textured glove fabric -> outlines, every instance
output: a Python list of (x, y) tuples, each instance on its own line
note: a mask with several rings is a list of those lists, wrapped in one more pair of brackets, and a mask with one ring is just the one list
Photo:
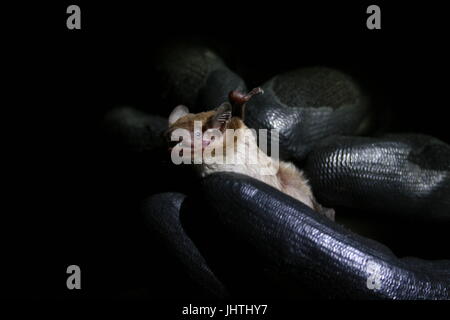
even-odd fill
[(278, 129), (280, 133), (280, 153), (283, 158), (290, 158), (303, 159), (318, 141), (333, 134), (356, 134), (361, 132), (369, 121), (370, 115), (369, 105), (366, 98), (356, 83), (347, 75), (336, 70), (320, 67), (294, 70), (274, 77), (262, 86), (265, 93), (254, 97), (247, 104), (245, 111), (245, 122), (249, 127), (257, 129)]
[(169, 46), (163, 49), (158, 55), (155, 61), (155, 68), (157, 72), (161, 88), (161, 99), (167, 106), (169, 112), (176, 106), (180, 104), (186, 105), (192, 111), (202, 111), (218, 107), (222, 102), (227, 101), (228, 93), (232, 90), (239, 89), (245, 91), (246, 89), (244, 81), (227, 67), (222, 59), (214, 52), (209, 48), (199, 45), (178, 44), (174, 46)]
[(166, 142), (163, 138), (163, 132), (167, 129), (168, 123), (166, 118), (154, 115), (150, 115), (139, 110), (129, 107), (120, 107), (110, 111), (105, 115), (103, 123), (104, 133), (108, 135), (111, 139), (125, 149), (132, 152), (149, 152), (166, 146)]
[(247, 90), (245, 83), (238, 75), (227, 68), (222, 68), (213, 72), (209, 75), (205, 85), (200, 91), (197, 106), (197, 111), (200, 112), (207, 110), (215, 109), (223, 103), (228, 101), (228, 95), (230, 91), (237, 90), (241, 92), (246, 92)]
[[(148, 254), (159, 267), (154, 269), (162, 285), (157, 289), (169, 297), (272, 297), (292, 298), (318, 296), (329, 298), (374, 299), (450, 299), (450, 261), (431, 261), (414, 258), (399, 258), (386, 246), (356, 234), (314, 212), (305, 205), (269, 186), (247, 176), (228, 173), (216, 173), (201, 180), (186, 172), (190, 169), (171, 165), (163, 133), (167, 128), (167, 119), (127, 107), (110, 110), (104, 118), (103, 128), (117, 165), (122, 167), (120, 180), (112, 179), (132, 201), (146, 199), (141, 209), (151, 235), (164, 250)], [(421, 135), (391, 135), (379, 137), (352, 137), (365, 131), (371, 120), (371, 109), (363, 92), (350, 77), (338, 71), (326, 68), (306, 68), (278, 75), (263, 85), (265, 93), (254, 97), (245, 108), (245, 120), (248, 126), (257, 129), (280, 129), (280, 156), (305, 164), (305, 172), (320, 203), (330, 207), (347, 207), (370, 216), (392, 214), (403, 219), (424, 219), (433, 223), (450, 220), (450, 149), (448, 145), (434, 138)], [(157, 108), (167, 109), (166, 115), (178, 104), (186, 104), (194, 113), (214, 108), (226, 100), (230, 90), (246, 90), (244, 81), (229, 69), (215, 53), (202, 46), (183, 46), (165, 51), (159, 58), (158, 73), (162, 89), (162, 104)]]
[(394, 213), (400, 214), (405, 218), (412, 218), (450, 222), (450, 146), (435, 138), (423, 135), (390, 135), (375, 138), (363, 137), (332, 137), (323, 141), (308, 155), (305, 170), (312, 185), (315, 196), (324, 204), (330, 206), (344, 206), (375, 211), (386, 214)]
[[(253, 252), (257, 253), (264, 265), (260, 268), (268, 268), (273, 273), (288, 278), (300, 288), (305, 287), (318, 290), (322, 296), (334, 298), (371, 299), (450, 299), (450, 261), (428, 261), (412, 258), (398, 258), (386, 247), (376, 242), (353, 233), (313, 211), (303, 204), (263, 183), (246, 176), (227, 173), (216, 173), (204, 179), (202, 190), (204, 194), (203, 206), (208, 208), (204, 214), (205, 219), (211, 219), (231, 237), (239, 239), (237, 246), (246, 248), (250, 256), (254, 257)], [(236, 248), (228, 248), (229, 258)], [(217, 231), (211, 230), (210, 237)], [(240, 261), (244, 264), (248, 261)]]

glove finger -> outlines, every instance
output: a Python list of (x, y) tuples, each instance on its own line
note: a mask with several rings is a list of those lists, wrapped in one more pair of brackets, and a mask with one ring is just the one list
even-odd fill
[(294, 70), (274, 77), (263, 85), (264, 94), (252, 98), (247, 104), (245, 111), (245, 121), (249, 127), (257, 129), (280, 129), (280, 155), (284, 158), (295, 158), (299, 160), (303, 159), (316, 143), (325, 137), (335, 134), (359, 134), (366, 129), (370, 121), (370, 110), (368, 100), (353, 79), (347, 75), (336, 70), (319, 67)]
[(160, 53), (156, 58), (154, 63), (160, 85), (161, 99), (168, 109), (167, 115), (176, 105), (182, 104), (185, 105), (195, 112), (203, 111), (207, 108), (211, 109), (219, 106), (222, 102), (227, 101), (229, 92), (236, 89), (245, 90), (246, 88), (243, 80), (226, 66), (223, 60), (214, 52), (209, 48), (199, 45), (181, 43), (163, 48)]
[[(203, 180), (202, 187), (204, 194), (202, 205), (207, 210), (198, 210), (200, 219), (212, 221), (209, 227), (201, 230), (213, 229), (207, 233), (209, 245), (215, 240), (219, 244), (221, 239), (216, 239), (214, 235), (227, 236), (224, 246), (228, 246), (227, 250), (222, 250), (219, 258), (225, 269), (234, 264), (244, 266), (249, 263), (262, 269), (269, 270), (272, 277), (287, 279), (293, 287), (306, 288), (325, 297), (347, 298), (418, 299), (450, 299), (450, 261), (432, 261), (398, 258), (385, 246), (370, 239), (359, 236), (313, 211), (303, 204), (263, 183), (246, 176), (227, 173), (212, 174)], [(238, 251), (243, 252), (239, 260), (235, 259)], [(236, 242), (228, 241), (237, 238)], [(218, 230), (224, 230), (222, 235)]]
[(238, 75), (227, 68), (222, 68), (210, 73), (204, 86), (199, 92), (199, 96), (197, 106), (197, 111), (202, 111), (215, 109), (223, 103), (229, 101), (228, 94), (235, 89), (241, 92), (246, 92), (247, 90), (245, 83)]
[(373, 211), (382, 214), (390, 214), (394, 213), (408, 219), (419, 219), (433, 221), (450, 221), (450, 146), (432, 137), (412, 135), (389, 135), (377, 138), (359, 137), (333, 137), (322, 142), (309, 154), (304, 168), (312, 186), (315, 195), (322, 204), (330, 206), (344, 206)]

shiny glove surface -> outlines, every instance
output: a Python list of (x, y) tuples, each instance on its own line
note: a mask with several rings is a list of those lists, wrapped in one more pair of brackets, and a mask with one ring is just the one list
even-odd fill
[[(157, 238), (172, 257), (186, 282), (179, 283), (187, 297), (190, 291), (201, 297), (282, 297), (289, 298), (317, 296), (334, 298), (375, 299), (450, 299), (450, 262), (445, 260), (437, 261), (398, 257), (386, 246), (357, 234), (317, 214), (298, 201), (252, 178), (235, 174), (218, 173), (201, 180), (195, 179), (178, 168), (171, 168), (161, 135), (166, 127), (166, 119), (129, 108), (121, 108), (109, 112), (104, 123), (112, 147), (121, 146), (125, 153), (135, 178), (152, 186), (141, 209), (151, 234)], [(336, 216), (346, 215), (345, 207), (357, 211), (362, 215), (387, 215), (407, 220), (414, 219), (437, 223), (449, 221), (449, 173), (450, 155), (448, 145), (434, 138), (420, 135), (392, 135), (381, 137), (343, 137), (363, 132), (371, 115), (368, 102), (357, 85), (347, 76), (334, 70), (323, 68), (310, 68), (276, 76), (264, 85), (265, 93), (252, 99), (245, 109), (246, 123), (253, 128), (279, 128), (281, 155), (304, 165), (317, 199), (327, 206), (340, 206)], [(202, 51), (202, 59), (195, 50), (186, 50), (183, 57), (171, 58), (170, 63), (160, 65), (165, 87), (163, 98), (190, 106), (196, 111), (204, 111), (216, 106), (225, 99), (230, 89), (245, 88), (244, 82), (226, 67), (222, 60), (213, 54)], [(157, 173), (164, 173), (163, 182), (154, 178)]]

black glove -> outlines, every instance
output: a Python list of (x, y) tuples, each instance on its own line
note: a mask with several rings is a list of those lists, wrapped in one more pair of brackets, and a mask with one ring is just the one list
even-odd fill
[[(218, 173), (199, 181), (191, 176), (180, 175), (179, 167), (167, 166), (163, 159), (168, 157), (160, 134), (164, 129), (164, 119), (148, 116), (126, 109), (107, 116), (105, 126), (115, 139), (119, 138), (133, 159), (142, 157), (152, 159), (152, 163), (145, 161), (134, 162), (141, 170), (137, 180), (165, 169), (167, 183), (155, 188), (150, 192), (179, 191), (187, 195), (172, 192), (152, 196), (144, 202), (143, 211), (152, 232), (161, 242), (172, 256), (180, 273), (187, 275), (188, 281), (182, 283), (185, 292), (193, 292), (202, 297), (248, 296), (275, 297), (310, 297), (312, 293), (324, 297), (423, 299), (450, 299), (450, 261), (428, 261), (412, 258), (398, 258), (386, 247), (374, 241), (355, 234), (317, 214), (301, 203), (266, 185), (249, 177), (232, 174)], [(306, 107), (285, 106), (291, 102), (301, 101), (301, 97), (282, 98), (284, 94), (292, 97), (292, 90), (282, 89), (283, 83), (271, 81), (264, 99), (280, 100), (284, 104), (266, 104), (256, 99), (246, 108), (246, 119), (257, 128), (272, 128), (279, 114), (283, 122), (280, 144), (286, 157), (301, 163), (306, 157), (306, 172), (311, 181), (314, 192), (324, 205), (341, 207), (335, 214), (344, 216), (347, 208), (360, 211), (361, 215), (392, 214), (407, 220), (413, 217), (432, 221), (448, 221), (449, 177), (449, 146), (432, 138), (413, 135), (400, 135), (381, 138), (328, 137), (337, 133), (358, 133), (364, 124), (366, 105), (364, 99), (349, 99), (350, 105), (358, 111), (350, 118), (343, 116), (351, 125), (345, 126), (338, 120), (341, 110), (349, 110), (345, 101), (331, 109), (327, 116), (335, 120), (314, 130), (310, 143), (304, 134), (293, 134), (301, 127), (307, 127), (311, 117), (294, 116), (311, 112), (314, 117), (321, 117), (320, 106), (331, 104), (310, 102)], [(218, 67), (202, 73), (195, 85), (196, 93), (188, 101), (199, 101), (201, 94), (211, 101), (223, 100), (229, 85), (216, 87), (216, 92), (204, 89), (206, 83), (220, 83), (221, 76), (210, 77)], [(305, 91), (313, 99), (315, 90), (324, 90), (323, 82), (319, 79), (317, 86)], [(359, 98), (360, 92), (349, 89), (347, 98), (354, 94)], [(323, 80), (323, 69), (318, 69), (319, 78)], [(168, 292), (178, 290), (175, 282)], [(325, 136), (330, 138), (316, 146)], [(164, 277), (170, 278), (173, 268)], [(310, 81), (301, 83), (309, 87)], [(175, 82), (178, 87), (184, 82)], [(290, 125), (289, 119), (296, 120)]]
[(376, 138), (362, 137), (332, 137), (319, 143), (308, 156), (306, 163), (305, 170), (312, 185), (314, 193), (321, 203), (328, 206), (342, 206), (351, 207), (387, 216), (396, 215), (406, 220), (411, 219), (426, 221), (445, 222), (450, 222), (450, 146), (435, 138), (416, 134), (402, 135), (396, 134)]
[(263, 282), (275, 278), (283, 289), (290, 288), (290, 294), (295, 295), (295, 289), (305, 287), (325, 297), (346, 298), (434, 299), (450, 299), (450, 261), (428, 261), (412, 258), (399, 259), (386, 247), (372, 240), (362, 237), (319, 215), (303, 204), (263, 183), (242, 175), (223, 173), (218, 173), (206, 178), (202, 183), (202, 203), (199, 198), (192, 207), (189, 215), (197, 215), (194, 220), (203, 227), (196, 227), (199, 245), (224, 249), (216, 251), (211, 249), (205, 251), (207, 258), (211, 255), (219, 274), (229, 269), (239, 272), (240, 265), (252, 265), (256, 270), (241, 269), (264, 274), (259, 280)]

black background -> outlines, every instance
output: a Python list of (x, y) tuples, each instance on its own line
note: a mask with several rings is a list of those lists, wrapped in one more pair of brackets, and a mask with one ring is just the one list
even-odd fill
[[(366, 9), (369, 3), (302, 2), (248, 2), (150, 3), (145, 6), (137, 2), (93, 4), (85, 0), (69, 3), (23, 5), (5, 13), (14, 13), (14, 18), (8, 21), (5, 51), (11, 54), (5, 61), (9, 68), (6, 94), (12, 96), (11, 102), (5, 102), (3, 120), (5, 129), (6, 187), (4, 217), (3, 295), (7, 297), (44, 297), (67, 298), (96, 297), (153, 297), (146, 284), (152, 281), (148, 271), (156, 254), (145, 235), (145, 230), (136, 214), (131, 190), (138, 189), (126, 175), (121, 159), (113, 159), (103, 152), (99, 124), (106, 110), (118, 105), (130, 105), (165, 116), (171, 111), (159, 108), (150, 67), (150, 59), (156, 48), (171, 39), (192, 39), (209, 44), (223, 56), (231, 69), (238, 71), (250, 87), (260, 84), (275, 74), (297, 67), (316, 65), (335, 67), (351, 74), (371, 93), (381, 111), (389, 111), (391, 116), (380, 119), (380, 126), (391, 132), (418, 132), (432, 135), (450, 143), (447, 112), (448, 104), (449, 49), (445, 12), (442, 2), (422, 4), (373, 2), (382, 8), (382, 30), (366, 29)], [(66, 266), (78, 264), (82, 271), (82, 291), (66, 290)], [(66, 29), (66, 7), (71, 4), (79, 4), (82, 14), (82, 30)], [(434, 253), (448, 249), (448, 245), (433, 244)], [(148, 184), (154, 184), (165, 177), (156, 177)], [(406, 255), (415, 250), (404, 245)], [(417, 250), (426, 258), (425, 250)], [(449, 258), (447, 251), (441, 258)]]

